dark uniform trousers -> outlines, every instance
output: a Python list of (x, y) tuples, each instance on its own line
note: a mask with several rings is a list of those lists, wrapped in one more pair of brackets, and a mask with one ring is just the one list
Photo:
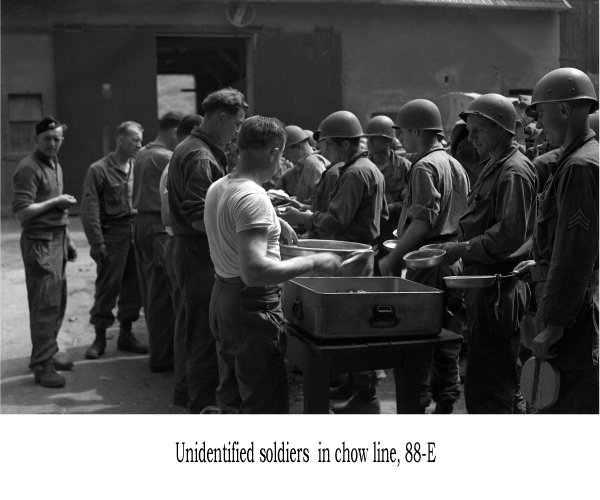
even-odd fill
[(121, 322), (125, 320), (136, 321), (139, 317), (142, 302), (137, 273), (132, 235), (132, 225), (118, 225), (102, 226), (102, 233), (108, 256), (107, 260), (97, 266), (97, 276), (95, 284), (95, 301), (90, 313), (90, 323), (99, 329), (105, 329), (111, 327), (114, 323), (115, 317), (112, 311), (118, 299), (118, 306), (117, 319)]
[(284, 361), (286, 346), (286, 336), (283, 325), (283, 316), (280, 285), (261, 287), (246, 287), (239, 278), (222, 278), (216, 275), (210, 306), (211, 327), (217, 342), (220, 382), (217, 392), (217, 402), (219, 406), (227, 406), (240, 407), (243, 413), (280, 414), (289, 413), (288, 381)]
[[(520, 322), (527, 309), (530, 297), (529, 285), (515, 278), (504, 278), (501, 284), (501, 294), (499, 304), (499, 320), (496, 319), (494, 306), (498, 298), (497, 287), (465, 289), (465, 298), (470, 340), (464, 390), (467, 413), (482, 413), (503, 414), (516, 412), (514, 399), (520, 397), (519, 388), (519, 377), (517, 364), (520, 341)], [(465, 268), (463, 275), (488, 274), (495, 274), (481, 269), (481, 266), (474, 266), (478, 269)]]
[[(427, 353), (422, 366), (421, 393), (421, 409), (425, 408), (430, 405), (432, 399), (436, 402), (453, 403), (459, 399), (460, 393), (459, 355), (462, 344), (454, 344), (446, 346), (436, 347)], [(451, 265), (442, 265), (427, 269), (407, 270), (406, 279), (444, 291), (443, 310), (446, 311), (447, 305), (452, 293), (445, 286), (443, 278), (449, 276), (456, 276), (460, 275), (462, 268), (461, 260)], [(447, 329), (449, 317), (445, 312), (443, 327)]]
[(209, 310), (212, 290), (214, 282), (214, 266), (210, 257), (208, 238), (204, 235), (196, 235), (190, 236), (174, 235), (173, 265), (179, 290), (184, 303), (185, 315), (187, 374), (188, 391), (190, 400), (190, 412), (199, 414), (206, 406), (215, 405), (216, 401), (215, 392), (219, 383), (219, 375), (215, 340), (210, 330), (209, 319)]
[(20, 242), (22, 256), (24, 263), (30, 318), (30, 327), (32, 343), (32, 352), (29, 367), (33, 369), (52, 357), (58, 350), (56, 339), (64, 317), (67, 299), (66, 264), (67, 260), (66, 237), (66, 228), (60, 228), (52, 230), (44, 231), (44, 236), (23, 231)]
[(174, 238), (169, 236), (165, 249), (164, 261), (165, 273), (167, 277), (175, 319), (173, 344), (174, 362), (174, 392), (183, 398), (188, 397), (187, 373), (186, 362), (186, 333), (185, 310), (184, 304), (177, 281), (173, 261)]
[(161, 220), (160, 212), (153, 214), (138, 213), (135, 218), (133, 229), (136, 261), (139, 284), (149, 336), (150, 368), (163, 368), (173, 365), (173, 345), (175, 318), (167, 277), (164, 265), (165, 247), (169, 241), (169, 237)]

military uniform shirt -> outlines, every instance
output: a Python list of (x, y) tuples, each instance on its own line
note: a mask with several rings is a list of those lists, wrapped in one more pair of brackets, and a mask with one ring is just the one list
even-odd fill
[(535, 197), (537, 190), (537, 176), (531, 163), (518, 149), (517, 145), (512, 145), (496, 162), (489, 160), (469, 194), (467, 210), (459, 221), (460, 241), (470, 241), (472, 246), (472, 254), (463, 259), (466, 265), (478, 263), (487, 266), (498, 266), (498, 272), (509, 272), (520, 262), (528, 258), (531, 246), (531, 237), (535, 220)]
[(339, 169), (340, 175), (330, 198), (330, 204), (327, 212), (314, 212), (309, 219), (308, 226), (309, 232), (321, 239), (331, 239), (369, 244), (379, 235), (381, 219), (387, 220), (388, 216), (387, 205), (385, 201), (385, 180), (378, 168), (366, 157), (368, 152), (361, 150), (350, 159), (344, 166)]
[[(13, 194), (12, 207), (14, 214), (28, 207), (32, 204), (44, 202), (63, 194), (63, 176), (61, 167), (55, 155), (52, 161), (36, 149), (36, 150), (22, 160), (17, 167), (13, 175)], [(52, 229), (68, 226), (68, 210), (55, 207), (28, 220), (21, 221), (22, 228), (27, 234), (39, 236), (45, 234), (50, 230), (50, 240)]]
[(398, 238), (402, 236), (412, 220), (419, 220), (428, 223), (430, 230), (423, 239), (423, 243), (438, 241), (455, 241), (459, 233), (458, 220), (465, 210), (467, 205), (467, 196), (469, 189), (469, 181), (466, 173), (460, 163), (445, 152), (442, 145), (436, 145), (423, 152), (414, 162), (410, 170), (408, 189), (398, 226)]
[(225, 175), (227, 160), (224, 152), (212, 142), (208, 135), (202, 131), (199, 127), (195, 127), (190, 136), (177, 147), (171, 159), (168, 176), (169, 204), (169, 210), (172, 230), (175, 235), (197, 235), (202, 234), (191, 225), (196, 221), (203, 221), (206, 194), (211, 184)]
[(161, 198), (159, 190), (160, 180), (162, 173), (172, 157), (173, 152), (167, 149), (163, 146), (155, 143), (149, 143), (138, 152), (135, 160), (133, 174), (133, 207), (138, 210), (149, 212), (160, 212), (161, 208)]
[(538, 312), (544, 323), (568, 328), (572, 326), (581, 307), (588, 286), (593, 285), (597, 286), (597, 278), (592, 275), (598, 270), (599, 212), (599, 162), (598, 143), (593, 140), (594, 132), (587, 133), (574, 140), (554, 166), (555, 172), (548, 182), (546, 189), (540, 196), (537, 221), (533, 241), (533, 256), (537, 264), (550, 266), (544, 292), (544, 300), (539, 306)]
[(90, 245), (104, 242), (102, 231), (102, 225), (128, 225), (132, 223), (132, 215), (135, 213), (131, 205), (133, 181), (133, 160), (128, 161), (129, 168), (126, 173), (118, 164), (112, 151), (106, 156), (91, 165), (87, 171), (83, 186), (83, 196), (81, 210), (81, 217), (85, 234)]

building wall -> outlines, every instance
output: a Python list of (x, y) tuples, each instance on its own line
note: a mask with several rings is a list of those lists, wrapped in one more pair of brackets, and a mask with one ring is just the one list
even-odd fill
[[(10, 153), (8, 146), (10, 140), (8, 124), (8, 94), (42, 94), (43, 115), (55, 114), (55, 80), (52, 41), (52, 34), (40, 33), (31, 34), (18, 34), (2, 35), (1, 92), (0, 96), (2, 141), (1, 186), (2, 216), (7, 216), (12, 213), (10, 207), (12, 196), (12, 175), (18, 163), (25, 155)], [(33, 149), (34, 141), (32, 136), (31, 144)]]
[[(118, 0), (55, 0), (50, 10), (47, 3), (34, 0), (2, 0), (3, 33), (2, 40), (2, 91), (5, 96), (5, 86), (13, 88), (35, 83), (43, 87), (48, 97), (48, 112), (52, 112), (53, 79), (52, 53), (50, 31), (59, 25), (67, 29), (79, 28), (83, 25), (104, 26), (154, 27), (160, 33), (178, 32), (185, 33), (260, 34), (263, 30), (287, 33), (312, 33), (317, 29), (332, 29), (342, 36), (342, 72), (343, 106), (357, 115), (364, 124), (375, 112), (393, 112), (410, 99), (419, 97), (431, 99), (449, 92), (503, 92), (529, 85), (550, 70), (559, 66), (559, 15), (555, 12), (461, 8), (398, 7), (389, 5), (308, 3), (297, 4), (255, 3), (257, 17), (248, 28), (235, 28), (227, 22), (223, 3), (179, 0)], [(3, 159), (2, 171), (3, 191), (11, 168)], [(281, 60), (272, 63), (280, 68), (294, 54), (282, 54)], [(33, 29), (46, 33), (25, 35), (22, 31)], [(31, 45), (28, 50), (16, 50), (26, 41)], [(323, 116), (315, 116), (312, 127), (316, 128)], [(5, 195), (1, 206), (7, 204)]]

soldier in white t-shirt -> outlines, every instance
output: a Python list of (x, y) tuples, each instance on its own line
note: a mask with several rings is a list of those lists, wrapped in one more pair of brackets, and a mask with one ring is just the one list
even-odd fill
[(281, 261), (279, 251), (280, 236), (289, 242), (297, 241), (296, 235), (287, 223), (279, 219), (261, 184), (272, 177), (279, 164), (286, 136), (283, 124), (278, 119), (255, 116), (244, 121), (238, 136), (240, 159), (236, 171), (213, 183), (207, 192), (204, 219), (211, 257), (215, 266), (216, 277), (210, 305), (210, 325), (217, 342), (220, 382), (217, 392), (217, 404), (221, 407), (239, 407), (243, 413), (289, 413), (287, 377), (284, 364), (285, 340), (281, 302), (281, 283), (294, 277), (308, 273), (329, 277), (338, 270), (342, 262), (339, 256), (327, 252)]

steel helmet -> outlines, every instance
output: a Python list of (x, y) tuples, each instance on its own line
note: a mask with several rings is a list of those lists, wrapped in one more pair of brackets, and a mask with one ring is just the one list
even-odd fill
[(600, 136), (599, 135), (599, 115), (598, 111), (595, 111), (595, 112), (589, 115), (588, 120), (589, 124), (589, 128), (593, 130), (595, 132), (596, 136), (596, 140), (598, 140)]
[(390, 117), (383, 115), (373, 117), (366, 125), (364, 136), (382, 136), (391, 139), (395, 139), (394, 127), (394, 123)]
[(286, 135), (286, 145), (285, 143), (286, 148), (301, 142), (309, 138), (309, 136), (304, 130), (297, 126), (293, 125), (289, 125), (285, 127)]
[(470, 114), (483, 116), (491, 120), (515, 136), (516, 119), (517, 119), (515, 108), (510, 100), (500, 94), (490, 93), (481, 96), (473, 100), (467, 110), (461, 112), (459, 116), (463, 121), (467, 122), (467, 116)]
[(396, 118), (394, 128), (398, 129), (402, 128), (414, 130), (431, 130), (443, 132), (442, 119), (438, 107), (431, 101), (424, 99), (415, 99), (405, 104), (398, 113)]
[(304, 129), (304, 131), (308, 136), (308, 141), (311, 147), (316, 147), (316, 142), (314, 138), (314, 132), (309, 129)]
[(318, 139), (319, 141), (330, 138), (356, 138), (364, 135), (361, 125), (358, 119), (353, 113), (346, 111), (338, 111), (331, 114), (321, 123), (319, 136)]
[(317, 129), (313, 134), (313, 139), (318, 143), (320, 140), (320, 134), (323, 121), (319, 124), (319, 125)]
[(588, 76), (580, 70), (573, 68), (560, 68), (550, 72), (540, 79), (536, 85), (533, 92), (531, 104), (526, 110), (526, 114), (533, 118), (537, 118), (536, 105), (540, 103), (553, 102), (559, 102), (582, 99), (588, 99), (592, 101), (590, 113), (596, 111), (599, 107), (595, 90), (593, 84)]

